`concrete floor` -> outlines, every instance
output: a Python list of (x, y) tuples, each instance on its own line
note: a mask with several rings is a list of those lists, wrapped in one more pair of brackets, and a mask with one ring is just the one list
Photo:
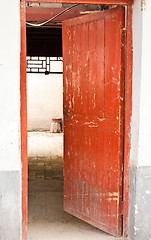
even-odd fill
[[(28, 217), (29, 221), (28, 228), (28, 240), (80, 240), (115, 240), (115, 238), (76, 218), (67, 213), (63, 209), (63, 157), (57, 155), (47, 156), (40, 156), (39, 151), (37, 157), (35, 151), (35, 156), (29, 156), (29, 210)], [(57, 142), (58, 136), (52, 136), (57, 140), (55, 145), (60, 144)], [(44, 138), (44, 134), (42, 134), (42, 138)], [(48, 137), (46, 135), (46, 140)], [(32, 133), (31, 136), (32, 139)], [(29, 147), (32, 148), (32, 146)]]

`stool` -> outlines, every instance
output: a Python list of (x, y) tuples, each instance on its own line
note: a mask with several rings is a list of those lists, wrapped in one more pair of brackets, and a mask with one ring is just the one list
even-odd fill
[(51, 122), (50, 131), (52, 133), (60, 133), (62, 130), (62, 118), (53, 118)]

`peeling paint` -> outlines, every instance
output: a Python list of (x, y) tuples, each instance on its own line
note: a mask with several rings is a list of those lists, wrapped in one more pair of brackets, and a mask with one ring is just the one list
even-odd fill
[(84, 122), (83, 125), (88, 125), (90, 127), (98, 127), (98, 124), (97, 124), (93, 122)]
[(146, 0), (141, 0), (141, 11), (145, 11), (146, 9)]
[(88, 14), (100, 12), (100, 10), (97, 10), (93, 11), (81, 11), (80, 14)]
[(108, 199), (109, 203), (111, 201), (118, 201), (118, 198), (116, 197), (111, 197), (113, 198), (109, 197)]
[(98, 118), (98, 119), (100, 122), (105, 121), (105, 118)]

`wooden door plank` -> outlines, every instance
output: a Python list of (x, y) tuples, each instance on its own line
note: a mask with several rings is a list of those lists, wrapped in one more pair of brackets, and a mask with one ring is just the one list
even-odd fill
[[(79, 68), (80, 74), (80, 98), (81, 96), (80, 103), (80, 107), (79, 105), (80, 110), (80, 114), (86, 115), (87, 114), (88, 104), (88, 88), (89, 84), (88, 71), (88, 24), (86, 23), (84, 23), (80, 25), (80, 49), (80, 70)], [(85, 82), (85, 84), (83, 84), (83, 78)]]
[[(89, 27), (89, 63), (88, 61), (89, 67), (89, 80), (90, 78), (89, 85), (89, 105), (88, 114), (91, 115), (99, 115), (101, 118), (103, 115), (104, 93), (104, 42), (104, 21), (103, 19), (99, 21), (90, 22)], [(95, 39), (93, 31), (97, 32), (96, 33)], [(98, 100), (99, 97), (99, 102)]]

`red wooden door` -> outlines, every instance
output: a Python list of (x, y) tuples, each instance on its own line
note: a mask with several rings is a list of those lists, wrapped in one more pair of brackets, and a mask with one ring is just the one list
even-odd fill
[(122, 215), (121, 211), (122, 197), (122, 174), (123, 152), (123, 108), (124, 86), (124, 66), (123, 62), (124, 56), (124, 50), (122, 42), (122, 30), (124, 26), (124, 9), (120, 7), (105, 11), (68, 20), (63, 22), (63, 47), (64, 69), (64, 168), (64, 209), (69, 213), (115, 236), (120, 236), (122, 231)]

